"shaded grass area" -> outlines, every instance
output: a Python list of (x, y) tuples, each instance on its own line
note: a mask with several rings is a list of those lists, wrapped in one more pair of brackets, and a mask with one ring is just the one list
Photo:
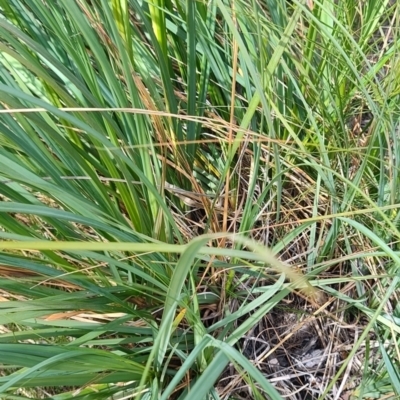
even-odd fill
[(0, 289), (0, 392), (5, 398), (104, 399), (239, 399), (395, 398), (400, 395), (399, 358), (399, 286), (398, 211), (399, 55), (398, 4), (387, 1), (234, 2), (103, 0), (9, 0), (0, 2)]

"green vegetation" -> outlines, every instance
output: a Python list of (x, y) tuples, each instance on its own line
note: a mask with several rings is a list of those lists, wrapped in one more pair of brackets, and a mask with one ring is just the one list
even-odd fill
[(277, 399), (400, 398), (400, 212), (400, 123), (400, 6), (398, 2), (381, 1), (189, 0), (0, 0), (0, 399), (50, 398), (55, 399)]

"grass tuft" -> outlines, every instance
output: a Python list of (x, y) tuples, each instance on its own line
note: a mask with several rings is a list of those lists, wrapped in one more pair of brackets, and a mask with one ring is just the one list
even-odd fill
[(391, 0), (230, 1), (53, 0), (0, 0), (0, 397), (10, 399), (234, 399), (344, 399), (395, 398), (400, 397), (399, 218), (399, 48), (399, 4)]

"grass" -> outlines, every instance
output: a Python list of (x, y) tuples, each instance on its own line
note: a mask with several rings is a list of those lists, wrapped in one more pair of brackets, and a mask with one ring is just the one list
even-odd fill
[(389, 1), (220, 1), (53, 0), (0, 0), (0, 392), (3, 399), (49, 398), (56, 399), (339, 399), (400, 398), (399, 193), (399, 4)]

